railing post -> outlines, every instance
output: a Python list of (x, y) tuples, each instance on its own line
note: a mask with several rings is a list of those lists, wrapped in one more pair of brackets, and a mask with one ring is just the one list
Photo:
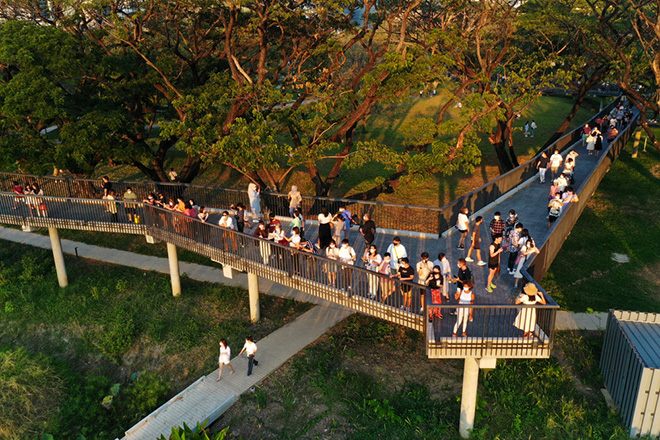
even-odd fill
[(462, 392), (460, 413), (459, 432), (462, 438), (469, 438), (471, 429), (473, 429), (475, 416), (479, 369), (479, 362), (477, 358), (465, 358), (464, 365), (464, 371)]
[(48, 229), (55, 265), (59, 286), (63, 288), (68, 286), (68, 280), (65, 265), (63, 253), (59, 236), (58, 230), (57, 228), (49, 227)]
[(248, 278), (249, 303), (250, 309), (250, 317), (252, 322), (257, 322), (260, 318), (259, 288), (258, 276), (254, 273), (248, 272), (247, 276)]
[(167, 242), (167, 248), (171, 280), (172, 294), (176, 297), (180, 296), (181, 292), (180, 276), (179, 265), (176, 246), (174, 244)]

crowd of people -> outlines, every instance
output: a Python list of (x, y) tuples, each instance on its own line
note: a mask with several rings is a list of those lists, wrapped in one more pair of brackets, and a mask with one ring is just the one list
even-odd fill
[(16, 210), (21, 208), (25, 204), (29, 210), (31, 216), (44, 217), (48, 217), (48, 210), (44, 198), (43, 200), (44, 193), (37, 182), (26, 183), (25, 186), (21, 185), (19, 181), (13, 181), (14, 205), (12, 209)]

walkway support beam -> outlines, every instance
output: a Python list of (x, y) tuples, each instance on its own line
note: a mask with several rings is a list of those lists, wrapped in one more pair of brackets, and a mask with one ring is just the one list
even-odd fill
[(180, 272), (176, 246), (174, 244), (167, 242), (167, 249), (169, 265), (171, 281), (172, 292), (173, 296), (177, 297), (181, 295), (181, 291)]
[(471, 429), (473, 429), (476, 409), (476, 402), (479, 371), (479, 360), (476, 358), (465, 358), (464, 365), (464, 371), (462, 392), (460, 413), (459, 432), (462, 438), (469, 438)]
[(259, 288), (259, 283), (257, 274), (247, 272), (249, 273), (247, 274), (248, 280), (249, 301), (250, 311), (250, 317), (252, 322), (257, 322), (260, 318)]
[(49, 227), (48, 229), (55, 265), (59, 286), (63, 288), (68, 286), (68, 280), (67, 276), (62, 248), (58, 230), (57, 228)]

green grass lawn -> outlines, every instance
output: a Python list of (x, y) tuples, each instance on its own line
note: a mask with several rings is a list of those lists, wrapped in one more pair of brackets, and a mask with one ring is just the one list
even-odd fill
[[(657, 248), (660, 241), (660, 155), (651, 146), (637, 158), (631, 158), (631, 142), (606, 175), (541, 283), (562, 307), (574, 311), (606, 311), (611, 308), (651, 312), (660, 312), (660, 255)], [(612, 253), (626, 254), (630, 259), (630, 263), (618, 263), (612, 260)]]
[[(45, 433), (53, 434), (55, 438), (74, 439), (81, 435), (88, 439), (110, 439), (121, 436), (125, 430), (200, 376), (216, 368), (218, 340), (224, 336), (235, 350), (249, 333), (259, 339), (309, 309), (309, 305), (269, 296), (261, 297), (262, 320), (258, 323), (250, 322), (247, 292), (237, 288), (182, 279), (183, 294), (177, 298), (172, 297), (168, 276), (125, 267), (66, 257), (70, 285), (65, 289), (58, 288), (51, 251), (3, 241), (0, 245), (0, 438), (15, 439), (34, 438)], [(33, 383), (45, 383), (48, 399), (40, 399), (41, 393), (28, 388)], [(13, 427), (8, 414), (26, 414), (30, 418)], [(14, 399), (3, 399), (12, 393), (18, 393)], [(51, 379), (43, 382), (44, 375)], [(4, 435), (7, 429), (14, 432)]]

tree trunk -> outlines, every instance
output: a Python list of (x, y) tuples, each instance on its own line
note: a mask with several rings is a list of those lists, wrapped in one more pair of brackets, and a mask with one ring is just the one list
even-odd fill
[(186, 162), (183, 167), (180, 174), (180, 181), (183, 183), (191, 183), (194, 178), (199, 174), (201, 167), (201, 160), (199, 156), (195, 156), (188, 154)]
[(407, 166), (405, 169), (401, 169), (389, 176), (381, 183), (368, 190), (358, 193), (349, 195), (351, 199), (366, 200), (375, 200), (380, 194), (387, 193), (393, 193), (396, 188), (401, 185), (400, 178), (407, 173)]
[(489, 140), (496, 152), (498, 160), (498, 166), (501, 174), (504, 174), (514, 168), (514, 165), (507, 151), (506, 144), (507, 143), (506, 130), (507, 121), (502, 121), (498, 119), (496, 122), (497, 125), (496, 130), (489, 135)]
[(571, 109), (562, 123), (556, 131), (544, 144), (540, 149), (540, 151), (544, 150), (564, 135), (565, 133), (580, 107), (586, 95), (587, 91), (581, 89), (578, 94)]

